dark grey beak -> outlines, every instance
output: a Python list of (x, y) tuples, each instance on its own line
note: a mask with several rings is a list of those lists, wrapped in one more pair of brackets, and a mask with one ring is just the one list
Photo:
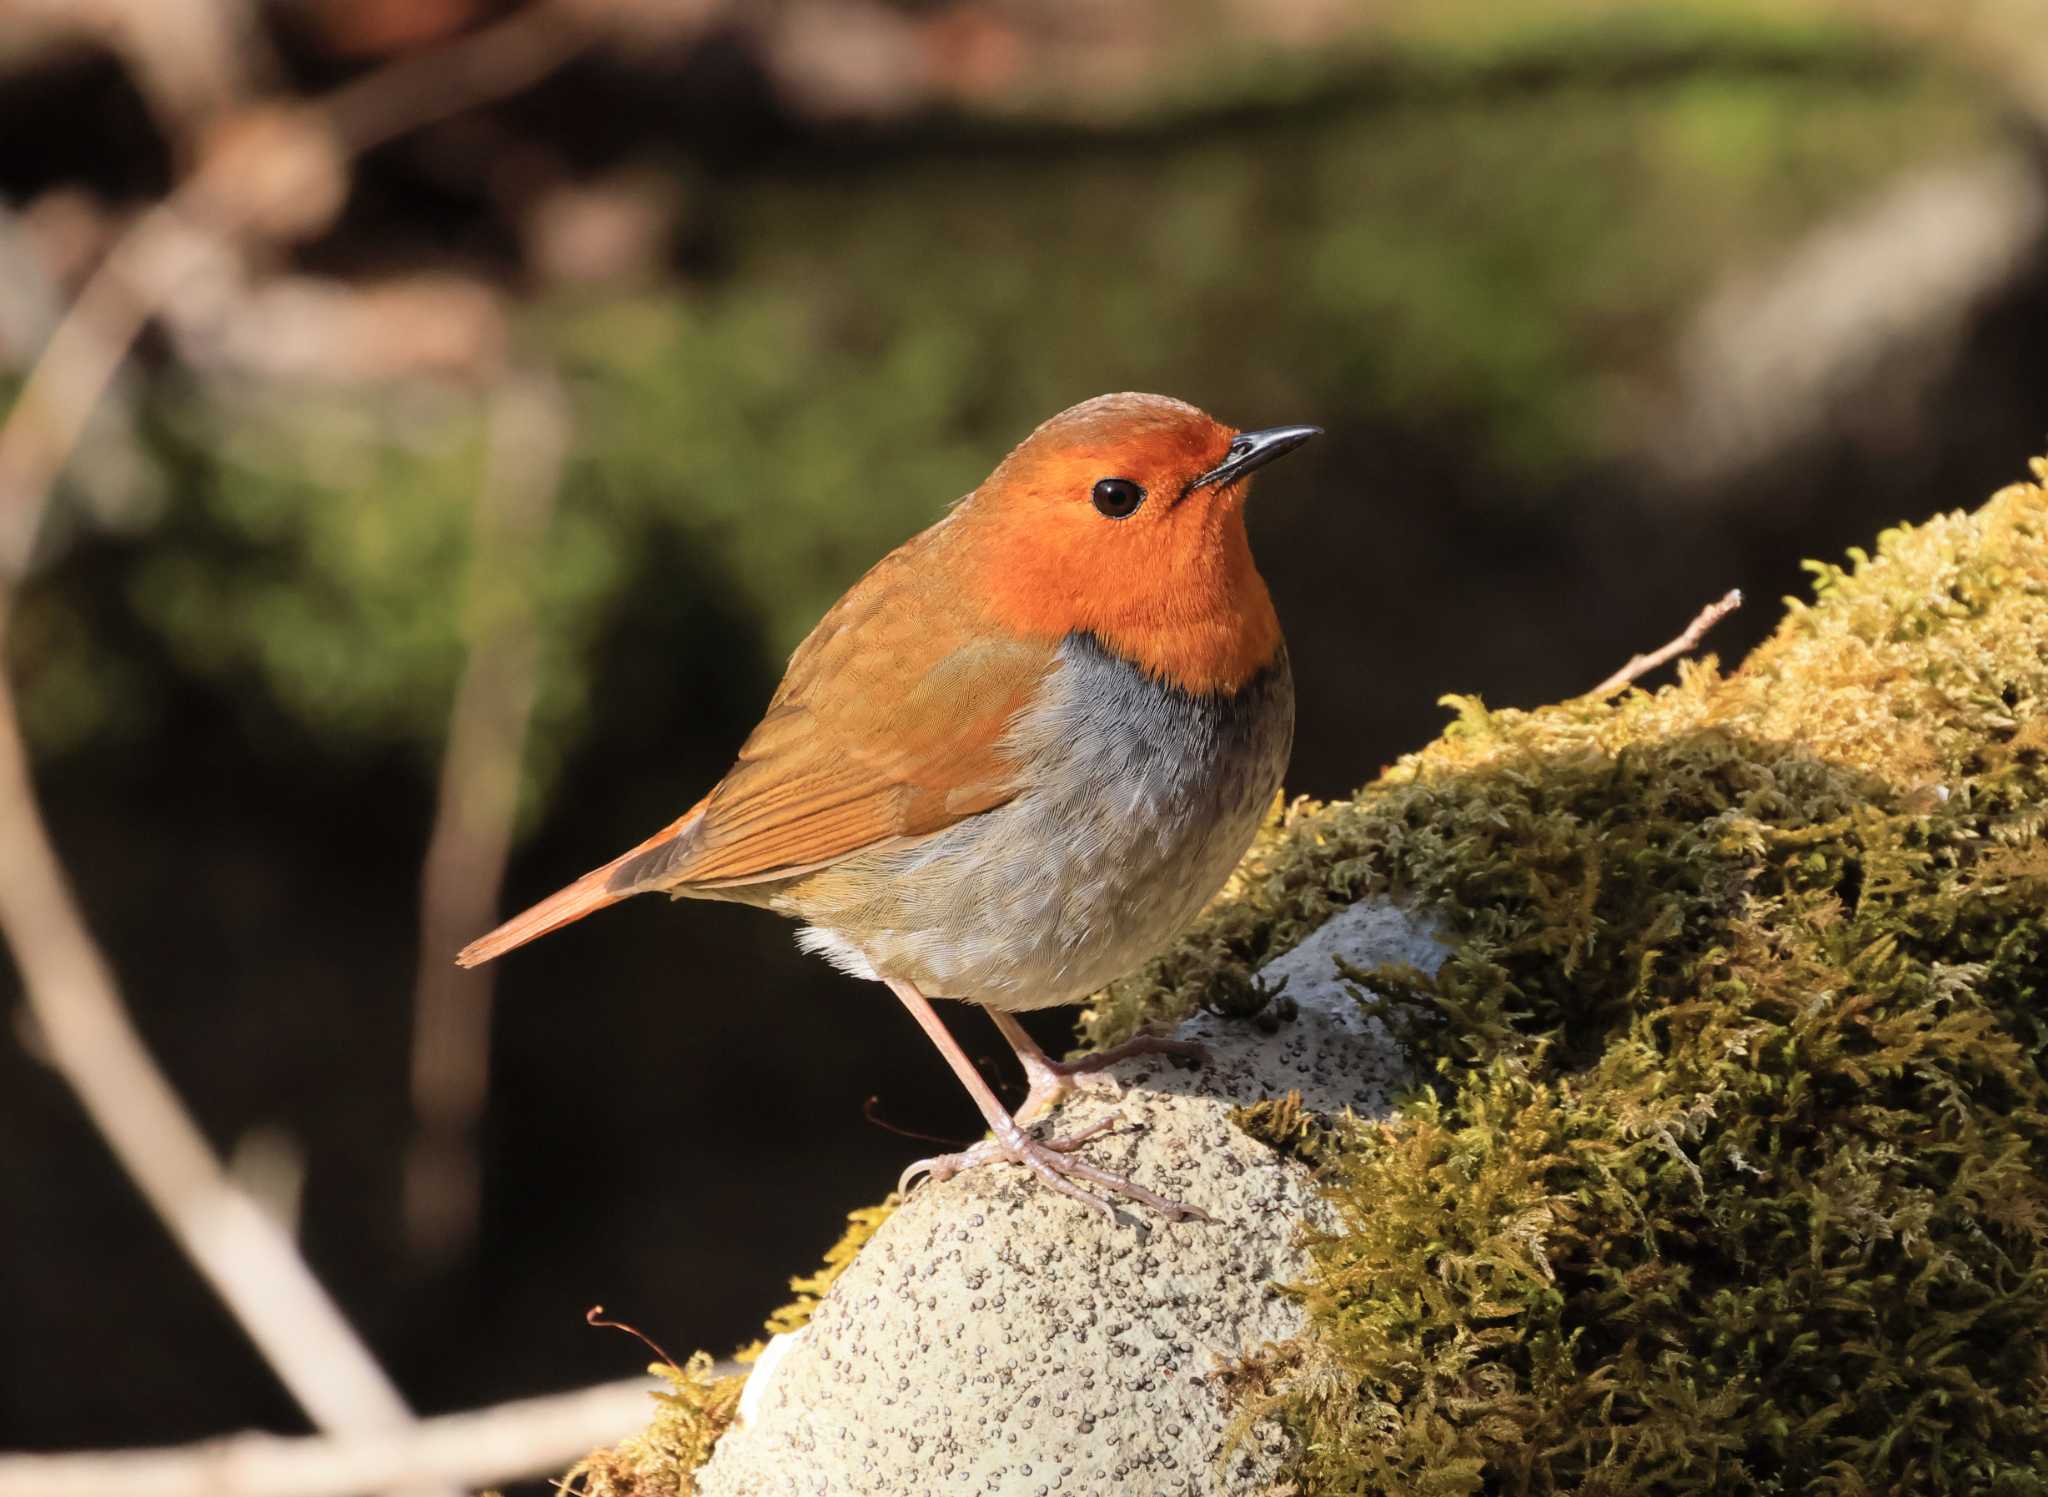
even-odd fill
[(1227, 485), (1297, 448), (1312, 438), (1322, 434), (1322, 428), (1308, 425), (1295, 425), (1239, 433), (1234, 439), (1223, 462), (1194, 481), (1190, 489)]

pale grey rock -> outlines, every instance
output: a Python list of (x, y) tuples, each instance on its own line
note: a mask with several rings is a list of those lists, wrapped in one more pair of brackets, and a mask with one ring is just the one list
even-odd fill
[(1090, 1160), (1208, 1212), (1215, 1222), (1169, 1222), (1127, 1206), (1113, 1222), (1040, 1186), (1018, 1168), (985, 1168), (915, 1191), (839, 1278), (802, 1335), (783, 1339), (750, 1379), (741, 1420), (697, 1479), (706, 1497), (764, 1497), (773, 1494), (1249, 1494), (1265, 1491), (1286, 1452), (1282, 1433), (1264, 1428), (1227, 1450), (1228, 1407), (1208, 1373), (1302, 1329), (1299, 1309), (1273, 1288), (1305, 1273), (1299, 1228), (1324, 1217), (1305, 1168), (1248, 1137), (1229, 1120), (1232, 1107), (1298, 1088), (1312, 1110), (1383, 1114), (1405, 1071), (1399, 1048), (1336, 976), (1335, 955), (1364, 968), (1395, 960), (1433, 971), (1443, 951), (1423, 924), (1390, 905), (1364, 902), (1341, 913), (1263, 973), (1284, 978), (1296, 1017), (1273, 1028), (1203, 1013), (1177, 1031), (1210, 1047), (1212, 1063), (1195, 1070), (1150, 1056), (1115, 1068), (1122, 1096), (1093, 1092), (1068, 1100), (1045, 1126), (1072, 1133), (1113, 1112), (1121, 1125), (1087, 1147)]

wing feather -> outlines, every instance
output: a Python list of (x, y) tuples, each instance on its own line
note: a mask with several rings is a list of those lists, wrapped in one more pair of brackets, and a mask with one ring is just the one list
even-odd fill
[(669, 827), (472, 943), (457, 960), (472, 967), (635, 893), (723, 888), (787, 878), (838, 862), (867, 848), (929, 834), (1012, 799), (1023, 788), (1007, 740), (1014, 717), (1032, 701), (1056, 663), (1056, 644), (1004, 637), (947, 580), (955, 574), (935, 552), (952, 543), (943, 522), (885, 558), (830, 611), (796, 652), (763, 720), (743, 747), (735, 765), (711, 793)]
[(798, 650), (760, 726), (744, 745), (733, 768), (708, 797), (661, 886), (722, 885), (767, 880), (822, 866), (880, 843), (928, 834), (1012, 799), (1022, 787), (1006, 741), (1012, 720), (1035, 696), (1055, 663), (1055, 645), (995, 635), (970, 602), (940, 582), (948, 571), (914, 552), (947, 543), (942, 525), (884, 559), (828, 614)]

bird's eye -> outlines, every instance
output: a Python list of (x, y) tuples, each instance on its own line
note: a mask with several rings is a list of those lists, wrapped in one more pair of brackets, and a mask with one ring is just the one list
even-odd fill
[(1104, 516), (1115, 519), (1126, 518), (1137, 510), (1146, 496), (1145, 489), (1132, 480), (1121, 478), (1105, 478), (1095, 483), (1092, 493), (1093, 505)]

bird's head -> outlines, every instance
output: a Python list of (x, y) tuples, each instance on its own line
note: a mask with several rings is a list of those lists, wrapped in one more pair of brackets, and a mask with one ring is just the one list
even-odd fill
[(1101, 395), (1047, 420), (1015, 449), (955, 514), (997, 620), (1019, 634), (1051, 638), (1083, 631), (1160, 679), (1195, 692), (1234, 691), (1273, 661), (1281, 645), (1278, 622), (1251, 556), (1242, 510), (1252, 472), (1318, 434), (1310, 425), (1238, 432), (1184, 402), (1154, 394)]

